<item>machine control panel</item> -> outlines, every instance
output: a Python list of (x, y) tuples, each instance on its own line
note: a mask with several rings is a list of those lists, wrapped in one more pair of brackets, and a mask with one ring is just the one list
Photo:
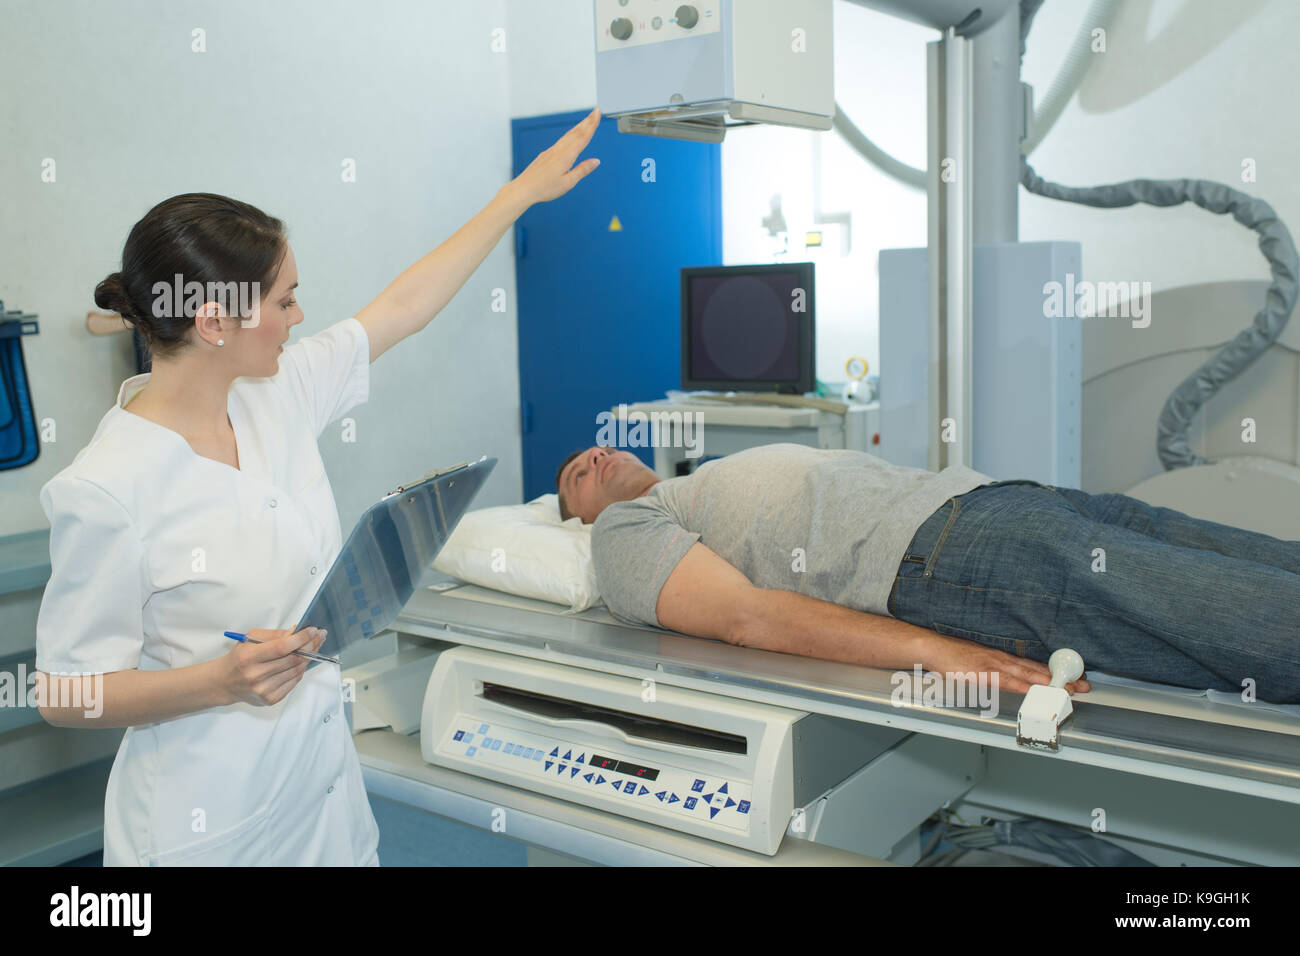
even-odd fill
[(595, 0), (595, 18), (597, 34), (597, 51), (676, 40), (695, 35), (720, 32), (721, 27), (721, 0), (699, 0), (693, 3), (680, 3), (673, 0)]
[(501, 768), (512, 775), (523, 774), (536, 781), (535, 788), (564, 796), (566, 791), (578, 791), (569, 798), (587, 803), (587, 794), (597, 794), (625, 802), (660, 808), (666, 813), (686, 815), (702, 823), (747, 833), (752, 806), (752, 787), (748, 782), (689, 771), (658, 762), (650, 767), (642, 760), (631, 760), (602, 744), (595, 749), (554, 737), (546, 737), (505, 724), (485, 722), (459, 712), (437, 748), (447, 756), (460, 757)]

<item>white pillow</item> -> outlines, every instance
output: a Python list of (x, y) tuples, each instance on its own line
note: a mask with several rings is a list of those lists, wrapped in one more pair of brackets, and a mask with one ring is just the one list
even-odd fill
[(561, 523), (557, 495), (549, 493), (525, 504), (484, 508), (466, 512), (433, 563), (434, 569), (467, 582), (517, 595), (562, 604), (577, 613), (601, 602), (591, 557), (591, 527), (575, 517)]

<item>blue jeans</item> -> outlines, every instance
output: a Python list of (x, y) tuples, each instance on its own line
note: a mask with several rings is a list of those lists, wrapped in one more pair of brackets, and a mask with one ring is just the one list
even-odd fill
[(1071, 647), (1082, 655), (1088, 668), (1160, 683), (1241, 692), (1248, 678), (1258, 699), (1282, 703), (1300, 703), (1300, 544), (1200, 519), (1120, 494), (1093, 494), (1026, 481), (1002, 481), (950, 499), (920, 526), (904, 557), (889, 600), (889, 612), (901, 620), (1044, 663), (1056, 648)]

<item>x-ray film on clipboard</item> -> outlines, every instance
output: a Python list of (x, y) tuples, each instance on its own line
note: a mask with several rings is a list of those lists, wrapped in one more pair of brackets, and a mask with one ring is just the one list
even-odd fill
[(315, 626), (326, 629), (329, 635), (317, 654), (337, 658), (350, 644), (373, 637), (392, 624), (418, 588), (429, 586), (438, 576), (431, 564), (493, 469), (498, 459), (487, 457), (435, 473), (408, 487), (401, 487), (368, 509), (356, 525), (294, 631)]

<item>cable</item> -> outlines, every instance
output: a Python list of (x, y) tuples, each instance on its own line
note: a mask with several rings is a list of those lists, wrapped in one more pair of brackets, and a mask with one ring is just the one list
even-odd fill
[(1216, 214), (1230, 213), (1239, 223), (1259, 233), (1259, 248), (1269, 265), (1272, 277), (1263, 308), (1257, 312), (1251, 325), (1236, 336), (1186, 378), (1168, 398), (1157, 422), (1157, 451), (1166, 470), (1209, 462), (1192, 452), (1187, 436), (1193, 419), (1207, 400), (1258, 358), (1277, 340), (1289, 319), (1297, 298), (1300, 261), (1290, 232), (1268, 203), (1228, 186), (1205, 180), (1135, 180), (1093, 187), (1071, 187), (1044, 181), (1022, 156), (1022, 183), (1028, 191), (1050, 198), (1102, 208), (1118, 208), (1143, 203), (1164, 208), (1189, 202)]
[(892, 178), (908, 186), (923, 190), (927, 188), (926, 171), (906, 164), (887, 153), (867, 137), (851, 120), (836, 101), (833, 128), (870, 163)]
[(923, 856), (917, 866), (952, 866), (965, 855), (975, 850), (993, 850), (999, 846), (1017, 846), (1054, 858), (1069, 866), (1153, 866), (1151, 862), (1090, 832), (1047, 820), (1032, 819), (996, 820), (979, 825), (950, 831), (947, 838), (955, 847), (936, 856)]
[[(1065, 62), (1050, 86), (1040, 108), (1031, 119), (1031, 128), (1021, 150), (1028, 155), (1035, 149), (1053, 126), (1076, 91), (1093, 62), (1091, 50), (1092, 29), (1109, 27), (1121, 0), (1094, 0), (1067, 53)], [(896, 158), (874, 143), (851, 119), (837, 101), (832, 126), (861, 156), (888, 176), (907, 186), (918, 189), (927, 189), (926, 170), (914, 167)], [(1044, 0), (1020, 0), (1020, 50), (1022, 61), (1030, 24)]]
[[(1064, 62), (1032, 118), (1030, 128), (1021, 148), (1023, 155), (1030, 155), (1047, 135), (1077, 91), (1095, 58), (1091, 48), (1093, 30), (1098, 29), (1108, 30), (1119, 7), (1120, 0), (1094, 0), (1067, 51)], [(1021, 55), (1022, 61), (1029, 27), (1043, 0), (1021, 0)]]

